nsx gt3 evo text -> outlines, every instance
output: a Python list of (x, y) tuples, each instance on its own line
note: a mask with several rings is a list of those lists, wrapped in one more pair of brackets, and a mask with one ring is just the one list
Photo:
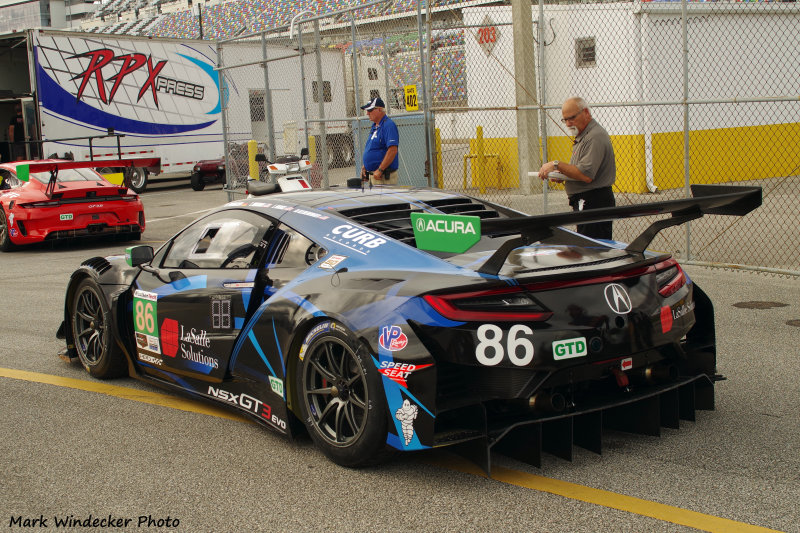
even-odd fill
[[(543, 450), (571, 459), (573, 443), (600, 453), (603, 426), (657, 435), (660, 426), (677, 427), (680, 418), (693, 420), (695, 409), (713, 409), (716, 363), (713, 305), (670, 255), (645, 250), (660, 229), (709, 214), (744, 215), (761, 204), (761, 188), (696, 185), (693, 198), (572, 213), (530, 216), (466, 196), (438, 190), (393, 188), (311, 190), (254, 197), (231, 202), (190, 224), (155, 252), (147, 246), (131, 247), (125, 256), (87, 259), (70, 277), (59, 338), (66, 338), (68, 357), (76, 357), (93, 376), (107, 378), (126, 374), (228, 405), (287, 435), (306, 429), (318, 447), (335, 463), (355, 467), (377, 461), (388, 451), (455, 445), (489, 471), (493, 449), (539, 466)], [(591, 240), (561, 227), (575, 223), (664, 214), (629, 245)]]

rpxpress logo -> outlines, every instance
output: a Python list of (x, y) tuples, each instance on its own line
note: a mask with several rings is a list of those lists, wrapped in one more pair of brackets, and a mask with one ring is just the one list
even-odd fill
[(553, 355), (554, 360), (560, 360), (585, 356), (588, 355), (587, 347), (585, 338), (581, 337), (577, 338), (555, 341), (552, 343)]
[(481, 233), (480, 217), (457, 215), (443, 215), (424, 213), (411, 213), (411, 219), (417, 246), (421, 249), (457, 253), (463, 253), (479, 241)]

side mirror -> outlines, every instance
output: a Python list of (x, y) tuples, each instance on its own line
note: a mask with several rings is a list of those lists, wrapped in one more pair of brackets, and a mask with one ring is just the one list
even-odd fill
[(361, 188), (363, 187), (363, 183), (361, 179), (362, 178), (355, 177), (353, 178), (348, 178), (346, 183), (348, 188)]
[(268, 161), (264, 153), (257, 153), (254, 158), (256, 162), (266, 162)]
[(126, 263), (132, 267), (150, 263), (154, 256), (154, 251), (151, 246), (141, 245), (128, 247), (125, 252)]
[(300, 156), (302, 159), (306, 159), (308, 157), (309, 153), (309, 149), (305, 147), (301, 149)]

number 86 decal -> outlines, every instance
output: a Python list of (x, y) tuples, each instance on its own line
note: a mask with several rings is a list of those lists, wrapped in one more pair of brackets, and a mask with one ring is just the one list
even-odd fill
[(477, 360), (481, 365), (492, 366), (499, 364), (507, 352), (509, 361), (517, 366), (526, 366), (534, 360), (534, 344), (524, 335), (532, 335), (533, 331), (530, 327), (523, 325), (513, 325), (508, 331), (507, 336), (504, 340), (505, 333), (499, 326), (491, 324), (483, 324), (477, 330), (478, 343), (475, 354)]

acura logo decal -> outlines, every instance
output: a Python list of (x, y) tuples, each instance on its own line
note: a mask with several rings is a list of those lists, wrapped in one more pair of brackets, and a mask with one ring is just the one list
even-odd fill
[(616, 313), (622, 315), (627, 314), (632, 310), (632, 306), (630, 298), (624, 287), (618, 284), (614, 283), (606, 286), (604, 292), (606, 301), (610, 308)]

